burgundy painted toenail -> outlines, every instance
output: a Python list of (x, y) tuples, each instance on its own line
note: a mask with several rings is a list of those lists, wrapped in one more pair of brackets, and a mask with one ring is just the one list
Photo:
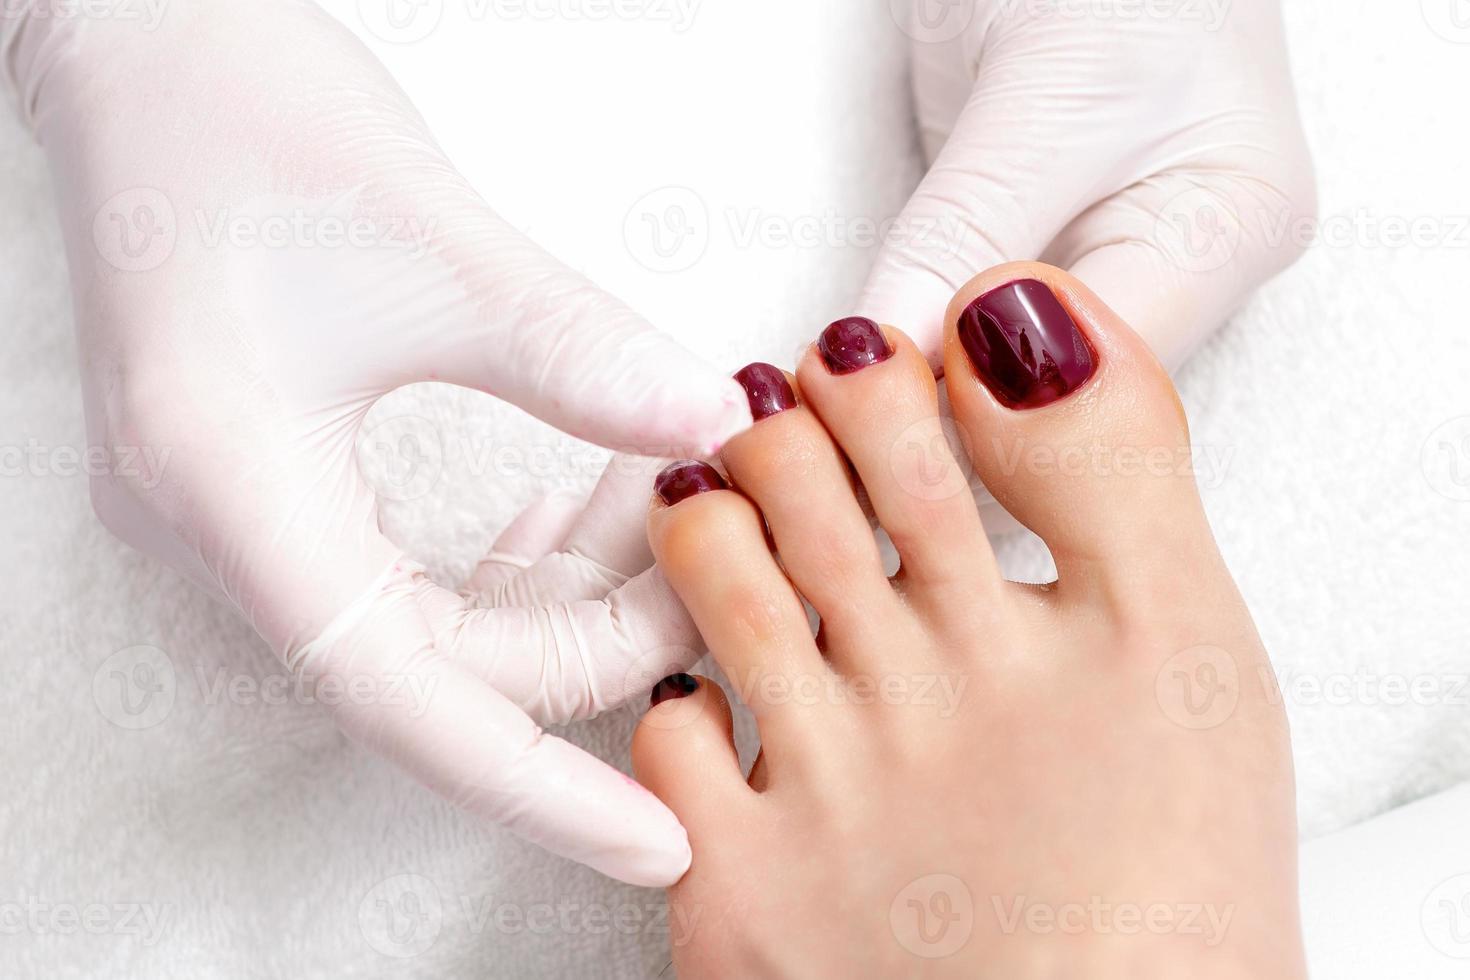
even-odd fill
[(708, 464), (700, 461), (687, 460), (674, 463), (665, 468), (655, 480), (655, 490), (667, 505), (674, 505), (692, 496), (713, 490), (726, 489), (728, 485), (716, 469)]
[(794, 392), (782, 371), (771, 364), (755, 362), (742, 369), (733, 376), (745, 390), (754, 420), (758, 421), (795, 407), (797, 403)]
[(678, 673), (662, 679), (653, 689), (650, 698), (650, 706), (656, 706), (668, 700), (682, 699), (691, 695), (698, 689), (699, 683), (696, 678), (685, 673)]
[(1095, 371), (1096, 358), (1091, 346), (1066, 309), (1047, 285), (1035, 280), (1020, 280), (994, 289), (973, 301), (958, 318), (958, 336), (977, 374), (1000, 402), (1015, 410), (1045, 406), (1064, 397), (1085, 383)]
[(864, 317), (848, 317), (830, 324), (820, 336), (817, 346), (825, 366), (833, 374), (846, 375), (886, 360), (894, 353), (876, 322)]

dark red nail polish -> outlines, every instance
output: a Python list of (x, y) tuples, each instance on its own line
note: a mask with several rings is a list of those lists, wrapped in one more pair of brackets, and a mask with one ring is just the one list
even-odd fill
[(682, 699), (691, 695), (698, 689), (699, 683), (695, 677), (685, 673), (678, 673), (662, 679), (653, 689), (650, 696), (650, 707), (656, 706), (668, 700)]
[(685, 460), (671, 464), (662, 471), (655, 480), (655, 490), (665, 503), (672, 506), (689, 497), (712, 490), (725, 489), (729, 486), (716, 469), (701, 461)]
[(795, 407), (797, 403), (794, 392), (782, 371), (774, 366), (766, 363), (757, 362), (746, 366), (733, 376), (745, 390), (754, 420), (758, 421)]
[(1091, 345), (1047, 284), (1034, 280), (1019, 280), (992, 290), (973, 301), (958, 318), (958, 336), (977, 374), (1000, 402), (1014, 410), (1041, 407), (1061, 399), (1085, 383), (1094, 374), (1096, 359)]
[(848, 317), (830, 324), (820, 336), (817, 346), (825, 366), (833, 374), (846, 375), (886, 360), (894, 354), (877, 323), (865, 317)]

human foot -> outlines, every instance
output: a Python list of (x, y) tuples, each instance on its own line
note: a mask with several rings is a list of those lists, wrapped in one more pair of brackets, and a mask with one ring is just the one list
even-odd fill
[[(1189, 469), (1187, 425), (1169, 380), (1138, 337), (1072, 277), (1046, 266), (1018, 263), (986, 272), (961, 290), (947, 312), (945, 366), (955, 419), (979, 475), (1007, 508), (1048, 543), (1059, 572), (1051, 587), (1021, 586), (1001, 579), (958, 460), (943, 436), (930, 369), (906, 336), (856, 319), (833, 325), (798, 367), (800, 404), (769, 370), (741, 376), (770, 413), (726, 447), (722, 459), (737, 493), (706, 469), (663, 481), (649, 516), (650, 541), (661, 566), (759, 723), (763, 754), (748, 783), (738, 767), (725, 695), (708, 679), (663, 683), (634, 740), (635, 771), (689, 829), (695, 860), (669, 896), (693, 931), (673, 952), (680, 977), (856, 976), (1289, 978), (1303, 976), (1296, 903), (1293, 781), (1287, 727), (1279, 706), (1239, 680), (1267, 667), (1266, 653), (1212, 539)], [(895, 580), (886, 577), (843, 456), (850, 460), (904, 563)], [(821, 615), (821, 634), (813, 638), (800, 596)]]

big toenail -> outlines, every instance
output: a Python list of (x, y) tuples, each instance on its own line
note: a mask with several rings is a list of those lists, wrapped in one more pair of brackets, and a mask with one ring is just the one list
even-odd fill
[(700, 461), (687, 460), (671, 464), (662, 471), (655, 480), (655, 489), (665, 504), (672, 506), (692, 496), (713, 490), (726, 489), (728, 485), (718, 471), (708, 464)]
[(1095, 371), (1096, 358), (1091, 345), (1050, 288), (1037, 280), (1019, 280), (989, 291), (972, 302), (958, 318), (958, 336), (977, 374), (1000, 402), (1013, 409), (1042, 407), (1064, 397), (1085, 383)]
[(830, 324), (822, 333), (817, 344), (820, 355), (829, 372), (838, 375), (846, 375), (886, 360), (893, 355), (893, 350), (876, 322), (864, 317), (848, 317)]
[(699, 683), (695, 677), (685, 673), (678, 673), (662, 679), (653, 689), (650, 696), (650, 706), (655, 707), (665, 701), (680, 699), (690, 696), (698, 689)]
[(794, 392), (782, 371), (771, 364), (757, 362), (744, 367), (733, 377), (745, 389), (754, 421), (758, 421), (795, 407), (797, 403)]

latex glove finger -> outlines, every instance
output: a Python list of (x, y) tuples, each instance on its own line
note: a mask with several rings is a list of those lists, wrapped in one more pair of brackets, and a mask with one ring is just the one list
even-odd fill
[[(569, 597), (537, 606), (509, 605), (496, 608), (469, 608), (459, 595), (435, 585), (419, 572), (415, 595), (426, 617), (435, 624), (436, 648), (482, 681), (492, 686), (542, 724), (556, 724), (586, 719), (646, 695), (663, 676), (686, 669), (701, 655), (702, 643), (685, 610), (657, 569), (653, 567), (610, 592), (589, 583), (596, 567), (572, 556), (560, 555), (545, 559)], [(578, 598), (573, 591), (581, 574), (587, 595)]]
[(632, 779), (565, 741), (548, 735), (506, 697), (472, 673), (465, 664), (439, 653), (433, 639), (448, 627), (426, 617), (418, 596), (427, 587), (421, 571), (405, 563), (390, 570), (368, 598), (340, 616), (320, 639), (299, 651), (292, 668), (309, 677), (339, 677), (353, 695), (335, 700), (334, 718), (350, 737), (393, 762), (438, 795), (541, 846), (618, 879), (641, 886), (668, 886), (682, 875), (691, 861), (687, 835), (669, 809)]
[(462, 374), (460, 381), (491, 391), (566, 432), (610, 448), (635, 448), (640, 455), (710, 454), (752, 423), (747, 398), (727, 372), (716, 369), (658, 330), (621, 303), (527, 242), (513, 249), (505, 246), (494, 257), (496, 278), (481, 299), (497, 319), (492, 356), (487, 357), (485, 338), (441, 364), (443, 378), (452, 381), (462, 368), (478, 364), (479, 370)]
[[(704, 361), (578, 273), (566, 267), (477, 201), (442, 200), (417, 194), (412, 202), (417, 211), (449, 215), (431, 248), (447, 274), (436, 277), (437, 314), (398, 336), (414, 338), (402, 353), (419, 378), (445, 381), (482, 390), (511, 402), (565, 432), (603, 446), (655, 457), (712, 453), (752, 422), (746, 397), (730, 375)], [(422, 269), (405, 273), (423, 277)]]
[(1273, 235), (1272, 228), (1289, 228), (1315, 212), (1315, 190), (1309, 166), (1260, 168), (1250, 180), (1231, 173), (1171, 173), (1143, 182), (1093, 208), (1062, 232), (1048, 254), (1047, 259), (1068, 268), (1131, 322), (1166, 366), (1175, 369), (1191, 354), (1212, 327), (1223, 322), (1256, 287), (1291, 264), (1302, 254), (1303, 243), (1290, 235)]
[(569, 493), (554, 492), (528, 506), (501, 533), (466, 582), (464, 591), (467, 596), (477, 597), (494, 591), (544, 557), (560, 549), (585, 506), (585, 501)]
[[(1083, 206), (1090, 186), (1097, 178), (1078, 163), (1091, 155), (1088, 143), (1096, 130), (1083, 116), (1106, 109), (1089, 96), (1090, 84), (1073, 85), (1069, 78), (1077, 69), (1054, 64), (1044, 51), (984, 64), (971, 86), (934, 85), (930, 74), (917, 74), (931, 85), (918, 89), (920, 119), (932, 119), (959, 112), (932, 166), (905, 207), (878, 256), (858, 305), (859, 312), (908, 332), (938, 370), (945, 309), (956, 291), (978, 271), (1011, 260), (1037, 258), (1053, 237)], [(948, 59), (958, 71), (975, 62), (953, 47), (979, 43), (968, 36), (949, 45), (918, 45), (915, 58)], [(965, 99), (959, 107), (947, 103), (957, 90)]]
[[(1309, 157), (1296, 113), (1278, 2), (1251, 0), (1216, 20), (1201, 8), (1167, 17), (1121, 19), (1102, 28), (1094, 19), (1058, 16), (1053, 9), (998, 3), (959, 4), (950, 12), (965, 17), (965, 29), (948, 41), (913, 45), (916, 104), (924, 145), (935, 161), (879, 257), (863, 298), (862, 312), (907, 329), (930, 354), (952, 290), (976, 271), (1009, 260), (1038, 258), (1069, 267), (1129, 314), (1161, 353), (1175, 362), (1255, 286), (1299, 250), (1264, 246), (1263, 241), (1290, 237), (1294, 219), (1311, 214), (1313, 198)], [(1201, 271), (1199, 257), (1171, 255), (1160, 225), (1222, 219), (1190, 233), (1197, 238), (1218, 233), (1236, 218), (1239, 250)], [(1144, 273), (1150, 263), (1164, 278), (1166, 297), (1154, 304), (1158, 291)], [(1084, 256), (1116, 244), (1119, 249), (1082, 261)], [(1200, 190), (1175, 175), (1198, 175)], [(1090, 274), (1114, 281), (1112, 294)], [(1163, 250), (1168, 264), (1145, 257)]]
[[(661, 461), (618, 455), (610, 461), (586, 505), (571, 515), (571, 524), (554, 551), (540, 555), (534, 562), (478, 590), (467, 593), (474, 605), (488, 608), (533, 607), (585, 599), (600, 599), (652, 565), (645, 527), (648, 492)], [(522, 535), (514, 523), (505, 533)], [(502, 570), (514, 566), (502, 563)]]

